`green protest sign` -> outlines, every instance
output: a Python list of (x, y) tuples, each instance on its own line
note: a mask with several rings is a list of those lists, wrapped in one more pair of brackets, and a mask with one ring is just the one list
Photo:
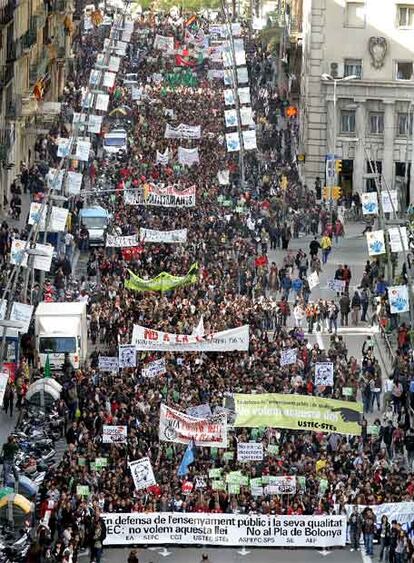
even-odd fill
[(100, 457), (102, 458), (97, 458), (95, 459), (95, 463), (96, 469), (100, 469), (108, 466), (108, 461), (106, 457)]
[(220, 480), (221, 481), (217, 480), (216, 481), (212, 481), (212, 489), (217, 491), (220, 490), (226, 490), (226, 486), (224, 482)]
[(210, 469), (208, 474), (209, 478), (214, 479), (220, 478), (221, 476), (222, 469), (218, 468), (212, 468), (214, 469)]
[(279, 446), (277, 445), (269, 445), (268, 444), (267, 449), (268, 454), (273, 455), (278, 455), (279, 453)]
[(228, 483), (227, 488), (229, 494), (239, 494), (240, 492), (240, 485), (236, 483)]
[(349, 387), (344, 387), (342, 390), (342, 394), (345, 396), (352, 397), (353, 395), (353, 388)]
[(249, 484), (249, 477), (247, 476), (241, 476), (240, 480), (239, 482), (240, 486), (248, 486)]
[(77, 485), (76, 490), (76, 494), (79, 496), (83, 496), (87, 497), (90, 495), (90, 491), (89, 486), (83, 485)]
[(79, 457), (77, 461), (78, 465), (82, 467), (86, 466), (86, 459), (83, 457)]
[(227, 451), (229, 452), (224, 452), (223, 456), (223, 460), (226, 461), (230, 461), (234, 459), (234, 452), (230, 451), (231, 452)]
[(235, 471), (228, 473), (226, 476), (226, 483), (240, 483), (240, 479), (243, 477), (241, 473), (241, 471)]
[(328, 481), (325, 479), (320, 479), (319, 485), (319, 489), (320, 493), (324, 494), (328, 487)]
[(90, 464), (90, 469), (91, 471), (95, 471), (97, 470), (96, 463), (93, 461), (91, 461)]
[(367, 426), (367, 434), (369, 435), (378, 436), (380, 431), (380, 427), (376, 425), (371, 425)]
[(306, 489), (306, 477), (304, 476), (298, 476), (297, 479), (298, 484), (300, 489)]
[(262, 477), (258, 477), (256, 478), (250, 478), (250, 488), (254, 488), (261, 487), (262, 483)]

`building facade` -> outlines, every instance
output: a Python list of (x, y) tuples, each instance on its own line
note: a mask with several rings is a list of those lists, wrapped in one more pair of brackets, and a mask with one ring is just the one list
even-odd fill
[(413, 122), (414, 104), (414, 0), (303, 0), (303, 29), (300, 121), (300, 149), (307, 159), (301, 168), (304, 179), (310, 187), (318, 176), (323, 184), (325, 177), (325, 161), (327, 153), (334, 153), (342, 162), (342, 171), (339, 176), (339, 183), (347, 194), (374, 190), (374, 180), (366, 174), (381, 174), (382, 183), (399, 189), (402, 206), (414, 202), (414, 176)]
[(0, 0), (0, 209), (4, 207), (5, 199), (10, 200), (9, 187), (19, 170), (20, 162), (32, 163), (34, 158), (34, 145), (37, 135), (45, 130), (44, 121), (47, 117), (42, 112), (42, 101), (57, 101), (63, 90), (68, 62), (71, 58), (71, 41), (74, 30), (72, 20), (73, 7), (72, 0)]

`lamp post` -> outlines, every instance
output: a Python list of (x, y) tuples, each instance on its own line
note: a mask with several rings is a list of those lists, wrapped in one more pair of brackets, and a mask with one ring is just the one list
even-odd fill
[[(358, 79), (358, 75), (351, 75), (341, 78), (334, 78), (331, 74), (323, 73), (320, 78), (326, 82), (331, 82), (333, 85), (333, 115), (332, 132), (331, 145), (329, 149), (335, 164), (336, 147), (337, 141), (337, 82), (346, 82)], [(336, 173), (328, 176), (327, 181), (329, 189), (329, 198), (330, 220), (332, 226), (333, 199), (332, 196), (332, 189), (337, 181), (337, 176)]]

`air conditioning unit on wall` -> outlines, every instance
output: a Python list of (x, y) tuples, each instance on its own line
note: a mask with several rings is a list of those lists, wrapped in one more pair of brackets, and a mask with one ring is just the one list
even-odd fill
[(343, 78), (344, 74), (344, 64), (339, 62), (331, 62), (329, 68), (329, 74), (334, 78)]

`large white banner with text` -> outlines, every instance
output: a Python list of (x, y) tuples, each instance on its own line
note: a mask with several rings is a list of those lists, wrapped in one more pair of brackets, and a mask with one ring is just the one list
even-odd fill
[(107, 534), (104, 545), (157, 544), (199, 544), (224, 546), (297, 547), (321, 547), (344, 546), (346, 541), (346, 516), (281, 516), (229, 514), (189, 513), (105, 513), (101, 515), (106, 522)]
[(148, 243), (185, 243), (187, 240), (187, 229), (183, 229), (164, 231), (142, 228), (140, 230), (140, 241)]

